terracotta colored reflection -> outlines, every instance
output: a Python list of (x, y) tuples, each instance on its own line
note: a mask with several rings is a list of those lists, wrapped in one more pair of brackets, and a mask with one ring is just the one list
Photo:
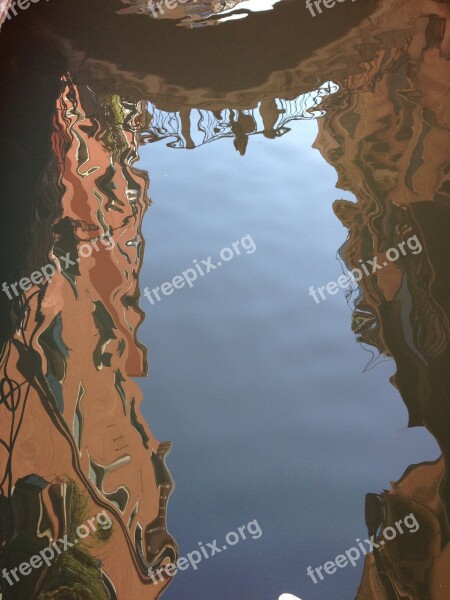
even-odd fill
[[(177, 547), (165, 527), (166, 504), (173, 485), (164, 461), (171, 444), (157, 442), (139, 412), (143, 394), (133, 378), (147, 374), (145, 349), (135, 339), (143, 314), (138, 307), (139, 277), (144, 248), (141, 232), (142, 219), (148, 204), (148, 176), (132, 167), (138, 156), (137, 135), (148, 116), (142, 103), (125, 103), (118, 97), (106, 97), (94, 116), (86, 116), (93, 103), (88, 88), (78, 88), (65, 78), (63, 90), (57, 103), (52, 140), (54, 159), (48, 173), (53, 175), (52, 187), (61, 197), (51, 198), (52, 189), (47, 182), (48, 204), (60, 202), (53, 224), (49, 261), (58, 269), (52, 280), (32, 287), (23, 297), (26, 317), (3, 354), (1, 439), (14, 442), (0, 448), (2, 465), (10, 461), (2, 485), (4, 510), (14, 511), (16, 539), (5, 547), (4, 565), (12, 567), (49, 544), (49, 538), (57, 539), (105, 508), (114, 525), (105, 539), (88, 540), (58, 558), (50, 568), (37, 569), (14, 585), (21, 598), (37, 593), (42, 600), (63, 585), (75, 594), (94, 588), (98, 598), (135, 597), (155, 598), (168, 581), (155, 586), (148, 577), (148, 570), (176, 560)], [(31, 537), (33, 553), (24, 541)]]

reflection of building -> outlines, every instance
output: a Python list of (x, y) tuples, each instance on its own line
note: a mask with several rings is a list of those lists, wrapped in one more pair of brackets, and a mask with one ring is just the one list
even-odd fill
[[(319, 123), (320, 129), (316, 144), (326, 160), (335, 167), (339, 175), (338, 186), (355, 194), (358, 203), (339, 201), (335, 203), (335, 211), (349, 231), (349, 238), (342, 251), (343, 258), (351, 268), (359, 267), (359, 261), (377, 256), (381, 264), (386, 250), (415, 232), (423, 241), (424, 252), (415, 256), (407, 256), (360, 282), (361, 295), (357, 300), (353, 327), (361, 339), (391, 354), (397, 361), (398, 371), (395, 381), (409, 409), (411, 425), (427, 424), (432, 429), (433, 414), (450, 417), (444, 389), (435, 379), (445, 380), (445, 373), (441, 371), (449, 352), (448, 341), (449, 308), (444, 285), (448, 254), (437, 251), (448, 246), (449, 155), (450, 135), (445, 121), (441, 120), (442, 103), (449, 90), (441, 83), (446, 61), (439, 51), (445, 29), (437, 16), (417, 19), (417, 39), (423, 39), (423, 56), (413, 44), (415, 55), (409, 56), (410, 40), (395, 49), (380, 49), (378, 56), (366, 65), (365, 73), (340, 80), (341, 91), (322, 103), (328, 115)], [(444, 451), (450, 451), (446, 427), (437, 437)]]
[[(444, 456), (436, 464), (412, 466), (402, 480), (381, 496), (368, 495), (366, 518), (371, 535), (391, 525), (404, 514), (413, 512), (421, 523), (420, 533), (415, 536), (401, 536), (367, 557), (364, 575), (357, 600), (422, 600), (426, 598), (445, 600), (449, 597), (450, 472), (449, 331), (450, 309), (449, 301), (450, 197), (450, 133), (448, 117), (443, 108), (450, 91), (447, 60), (448, 46), (446, 8), (429, 2), (421, 12), (421, 3), (404, 5), (405, 15), (412, 20), (408, 35), (394, 44), (386, 33), (375, 56), (362, 64), (361, 72), (337, 80), (340, 91), (322, 103), (327, 115), (319, 123), (319, 132), (315, 145), (338, 173), (337, 187), (351, 192), (358, 198), (356, 203), (340, 200), (334, 203), (335, 213), (349, 231), (349, 236), (340, 253), (348, 268), (360, 268), (360, 262), (377, 257), (379, 266), (384, 264), (387, 251), (412, 235), (419, 237), (423, 250), (420, 254), (405, 256), (361, 280), (354, 304), (353, 327), (358, 339), (393, 357), (398, 368), (391, 382), (397, 387), (409, 411), (409, 426), (426, 426), (436, 437)], [(378, 32), (381, 40), (386, 29), (386, 20), (382, 18)]]
[[(364, 572), (357, 600), (385, 600), (401, 598), (415, 599), (432, 598), (438, 600), (447, 600), (450, 596), (450, 579), (447, 574), (450, 557), (450, 530), (447, 518), (442, 506), (439, 487), (444, 476), (444, 461), (440, 459), (433, 463), (427, 463), (411, 466), (406, 472), (401, 480), (392, 484), (392, 489), (379, 496), (371, 494), (366, 497), (366, 519), (370, 537), (374, 536), (376, 546), (373, 553), (366, 556)], [(387, 542), (380, 533), (383, 529), (394, 526), (397, 521), (412, 513), (418, 524), (418, 530), (413, 532), (406, 531)]]
[[(165, 505), (172, 484), (163, 463), (166, 444), (158, 444), (139, 415), (140, 390), (130, 377), (145, 373), (145, 353), (134, 338), (140, 322), (138, 275), (144, 249), (139, 227), (146, 207), (147, 178), (132, 167), (140, 141), (168, 140), (175, 148), (191, 148), (225, 137), (233, 137), (237, 151), (244, 153), (249, 135), (260, 133), (270, 138), (284, 133), (290, 120), (311, 116), (310, 109), (326, 110), (315, 145), (339, 174), (338, 186), (354, 193), (358, 203), (336, 201), (335, 211), (350, 233), (341, 255), (349, 267), (379, 255), (406, 236), (417, 233), (424, 247), (422, 254), (406, 257), (361, 283), (352, 324), (357, 337), (394, 357), (398, 370), (393, 380), (408, 407), (411, 426), (425, 424), (438, 440), (444, 456), (436, 465), (413, 467), (391, 493), (383, 495), (378, 527), (395, 516), (397, 496), (405, 500), (401, 509), (420, 511), (426, 542), (417, 561), (399, 544), (389, 553), (368, 558), (359, 600), (448, 598), (448, 523), (449, 505), (448, 460), (450, 455), (448, 388), (448, 268), (443, 250), (448, 242), (449, 120), (444, 111), (447, 97), (448, 5), (430, 0), (394, 0), (380, 3), (368, 20), (352, 16), (377, 3), (344, 3), (341, 8), (352, 21), (339, 36), (340, 21), (318, 35), (322, 45), (313, 47), (319, 18), (300, 31), (296, 2), (280, 4), (294, 14), (276, 37), (280, 9), (269, 19), (245, 19), (251, 35), (241, 25), (203, 29), (201, 34), (219, 36), (213, 60), (189, 30), (152, 22), (145, 31), (130, 17), (122, 17), (125, 43), (117, 51), (113, 17), (95, 12), (99, 5), (93, 0), (89, 5), (77, 4), (75, 10), (54, 6), (56, 26), (46, 25), (34, 35), (56, 65), (28, 68), (28, 54), (22, 59), (23, 81), (15, 81), (17, 55), (8, 56), (5, 67), (16, 86), (6, 88), (9, 109), (17, 91), (36, 89), (34, 103), (21, 105), (9, 119), (19, 131), (6, 138), (12, 166), (37, 162), (47, 146), (32, 147), (44, 117), (34, 106), (43, 97), (41, 108), (54, 105), (48, 85), (68, 67), (77, 85), (67, 80), (58, 98), (52, 143), (56, 159), (47, 166), (35, 206), (28, 202), (32, 193), (13, 196), (22, 180), (18, 169), (7, 201), (29, 210), (31, 229), (17, 215), (6, 227), (18, 227), (23, 245), (30, 236), (29, 271), (51, 259), (62, 267), (48, 287), (33, 288), (11, 314), (22, 322), (2, 354), (4, 372), (0, 426), (4, 440), (21, 421), (15, 417), (33, 415), (22, 422), (10, 462), (8, 445), (0, 447), (1, 462), (7, 465), (1, 509), (10, 518), (12, 486), (18, 490), (13, 503), (18, 524), (25, 513), (35, 517), (40, 504), (59, 506), (55, 498), (74, 485), (59, 479), (67, 472), (80, 490), (89, 491), (89, 510), (106, 507), (113, 516), (116, 532), (109, 541), (92, 549), (93, 556), (102, 560), (102, 586), (134, 599), (154, 594), (144, 568), (173, 557), (175, 548), (164, 527)], [(78, 255), (81, 245), (110, 232), (115, 243), (65, 269), (63, 264), (66, 251)], [(289, 31), (289, 47), (274, 43), (268, 52), (259, 52), (259, 37), (269, 30), (276, 40)], [(59, 515), (48, 510), (46, 516), (59, 536)], [(40, 480), (28, 479), (35, 471), (52, 484), (39, 488)], [(86, 32), (91, 9), (94, 15), (92, 40)], [(83, 23), (79, 34), (69, 35), (77, 17)], [(373, 528), (373, 504), (368, 502), (367, 524)], [(9, 543), (6, 557), (12, 561), (18, 548)], [(327, 81), (336, 82), (329, 91), (323, 87)], [(14, 51), (21, 52), (28, 37)]]
[[(36, 268), (36, 256), (41, 256), (41, 264), (52, 262), (58, 269), (51, 281), (34, 285), (21, 298), (22, 310), (18, 310), (19, 327), (1, 356), (2, 382), (0, 464), (7, 465), (1, 489), (2, 523), (11, 509), (17, 517), (9, 520), (10, 533), (2, 527), (4, 565), (16, 566), (18, 538), (22, 543), (21, 557), (26, 555), (26, 540), (42, 549), (50, 534), (55, 539), (67, 532), (65, 491), (69, 485), (76, 501), (90, 517), (105, 508), (115, 522), (111, 536), (72, 555), (68, 566), (65, 555), (42, 573), (44, 579), (24, 578), (12, 588), (3, 588), (4, 600), (43, 595), (41, 600), (66, 598), (64, 589), (87, 599), (91, 577), (97, 580), (99, 600), (132, 597), (155, 598), (168, 581), (155, 586), (147, 572), (176, 559), (176, 546), (165, 528), (165, 511), (172, 484), (163, 460), (170, 444), (157, 442), (139, 412), (142, 394), (133, 377), (147, 374), (145, 351), (136, 341), (136, 331), (144, 315), (139, 308), (139, 273), (143, 259), (142, 218), (148, 204), (148, 176), (132, 167), (138, 156), (138, 133), (148, 118), (143, 105), (123, 102), (119, 97), (104, 98), (96, 111), (87, 116), (95, 102), (89, 90), (66, 81), (57, 104), (52, 141), (54, 157), (40, 185), (41, 205), (35, 220), (30, 268)], [(49, 532), (42, 536), (38, 505), (45, 502), (44, 518)], [(42, 242), (48, 240), (47, 227), (52, 222), (53, 236), (44, 253)], [(30, 493), (11, 491), (19, 479)], [(81, 512), (74, 509), (70, 522), (78, 527)], [(35, 520), (26, 519), (27, 512), (38, 516)], [(90, 571), (85, 574), (85, 561), (90, 563)], [(37, 476), (42, 485), (34, 485)]]

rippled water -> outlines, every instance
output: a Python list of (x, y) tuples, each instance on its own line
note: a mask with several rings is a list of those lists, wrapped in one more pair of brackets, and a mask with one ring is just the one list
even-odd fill
[(314, 16), (299, 2), (186, 2), (155, 18), (149, 4), (70, 1), (35, 5), (6, 20), (0, 30), (2, 182), (1, 226), (0, 483), (0, 599), (114, 600), (161, 597), (170, 600), (278, 600), (283, 593), (304, 600), (354, 598), (358, 600), (449, 600), (449, 519), (449, 226), (448, 10), (442, 1), (339, 3)]

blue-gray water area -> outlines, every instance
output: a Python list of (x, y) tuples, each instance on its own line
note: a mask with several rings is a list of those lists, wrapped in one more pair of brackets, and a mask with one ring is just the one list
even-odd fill
[(354, 597), (362, 577), (363, 559), (314, 584), (305, 569), (322, 565), (368, 537), (363, 513), (365, 494), (390, 489), (390, 482), (399, 479), (410, 464), (434, 460), (441, 454), (433, 437), (423, 427), (407, 429), (407, 410), (389, 378), (395, 371), (394, 362), (355, 340), (351, 327), (351, 312), (344, 289), (317, 305), (307, 291), (337, 280), (344, 267), (336, 254), (348, 235), (330, 207), (336, 198), (354, 199), (351, 194), (335, 189), (337, 174), (312, 146), (318, 130), (316, 120), (295, 121), (289, 134), (275, 140), (252, 136), (245, 156), (240, 156), (228, 138), (189, 151), (169, 148), (161, 142), (141, 147), (139, 167), (149, 171), (152, 205), (144, 218), (145, 257), (140, 279), (141, 289), (154, 288), (210, 256), (217, 263), (220, 250), (250, 233), (257, 250), (245, 252), (187, 286), (153, 304), (142, 295), (140, 305), (147, 315), (137, 337), (149, 348), (150, 377), (140, 381), (144, 391), (143, 411), (157, 438), (174, 442), (167, 461), (176, 485), (168, 509), (168, 529), (180, 545), (180, 557), (217, 538), (220, 549), (227, 533), (257, 518), (263, 534), (259, 539), (248, 539), (176, 575), (163, 596), (168, 600), (277, 600), (282, 593), (294, 594), (303, 600), (329, 600)]

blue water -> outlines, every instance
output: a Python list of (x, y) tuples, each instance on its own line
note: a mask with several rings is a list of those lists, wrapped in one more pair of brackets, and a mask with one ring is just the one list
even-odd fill
[(147, 315), (138, 337), (149, 349), (150, 378), (140, 380), (146, 398), (142, 409), (157, 439), (173, 441), (173, 450), (167, 462), (177, 485), (168, 507), (168, 528), (180, 545), (180, 557), (217, 538), (220, 549), (227, 533), (256, 519), (263, 532), (259, 539), (248, 539), (177, 575), (163, 596), (167, 600), (275, 600), (286, 591), (304, 600), (354, 599), (361, 578), (363, 561), (338, 571), (316, 586), (306, 574), (307, 565), (319, 566), (354, 545), (355, 539), (367, 537), (364, 519), (364, 494), (390, 488), (390, 482), (399, 479), (410, 464), (437, 458), (440, 453), (434, 439), (422, 428), (407, 430), (407, 412), (398, 393), (387, 380), (396, 371), (393, 361), (386, 360), (363, 372), (373, 355), (356, 342), (350, 326), (351, 313), (343, 291), (316, 305), (307, 290), (337, 279), (342, 271), (336, 252), (346, 238), (346, 231), (331, 211), (332, 200), (353, 197), (335, 188), (336, 173), (311, 146), (318, 130), (316, 121), (294, 122), (291, 133), (274, 141), (252, 136), (245, 157), (241, 157), (227, 138), (191, 151), (170, 149), (160, 143), (142, 147), (139, 167), (149, 171), (152, 205), (144, 219), (145, 256), (140, 288), (159, 286), (210, 255), (216, 263), (220, 250), (250, 233), (257, 251), (240, 255), (205, 276), (151, 305), (144, 296), (140, 302)]

